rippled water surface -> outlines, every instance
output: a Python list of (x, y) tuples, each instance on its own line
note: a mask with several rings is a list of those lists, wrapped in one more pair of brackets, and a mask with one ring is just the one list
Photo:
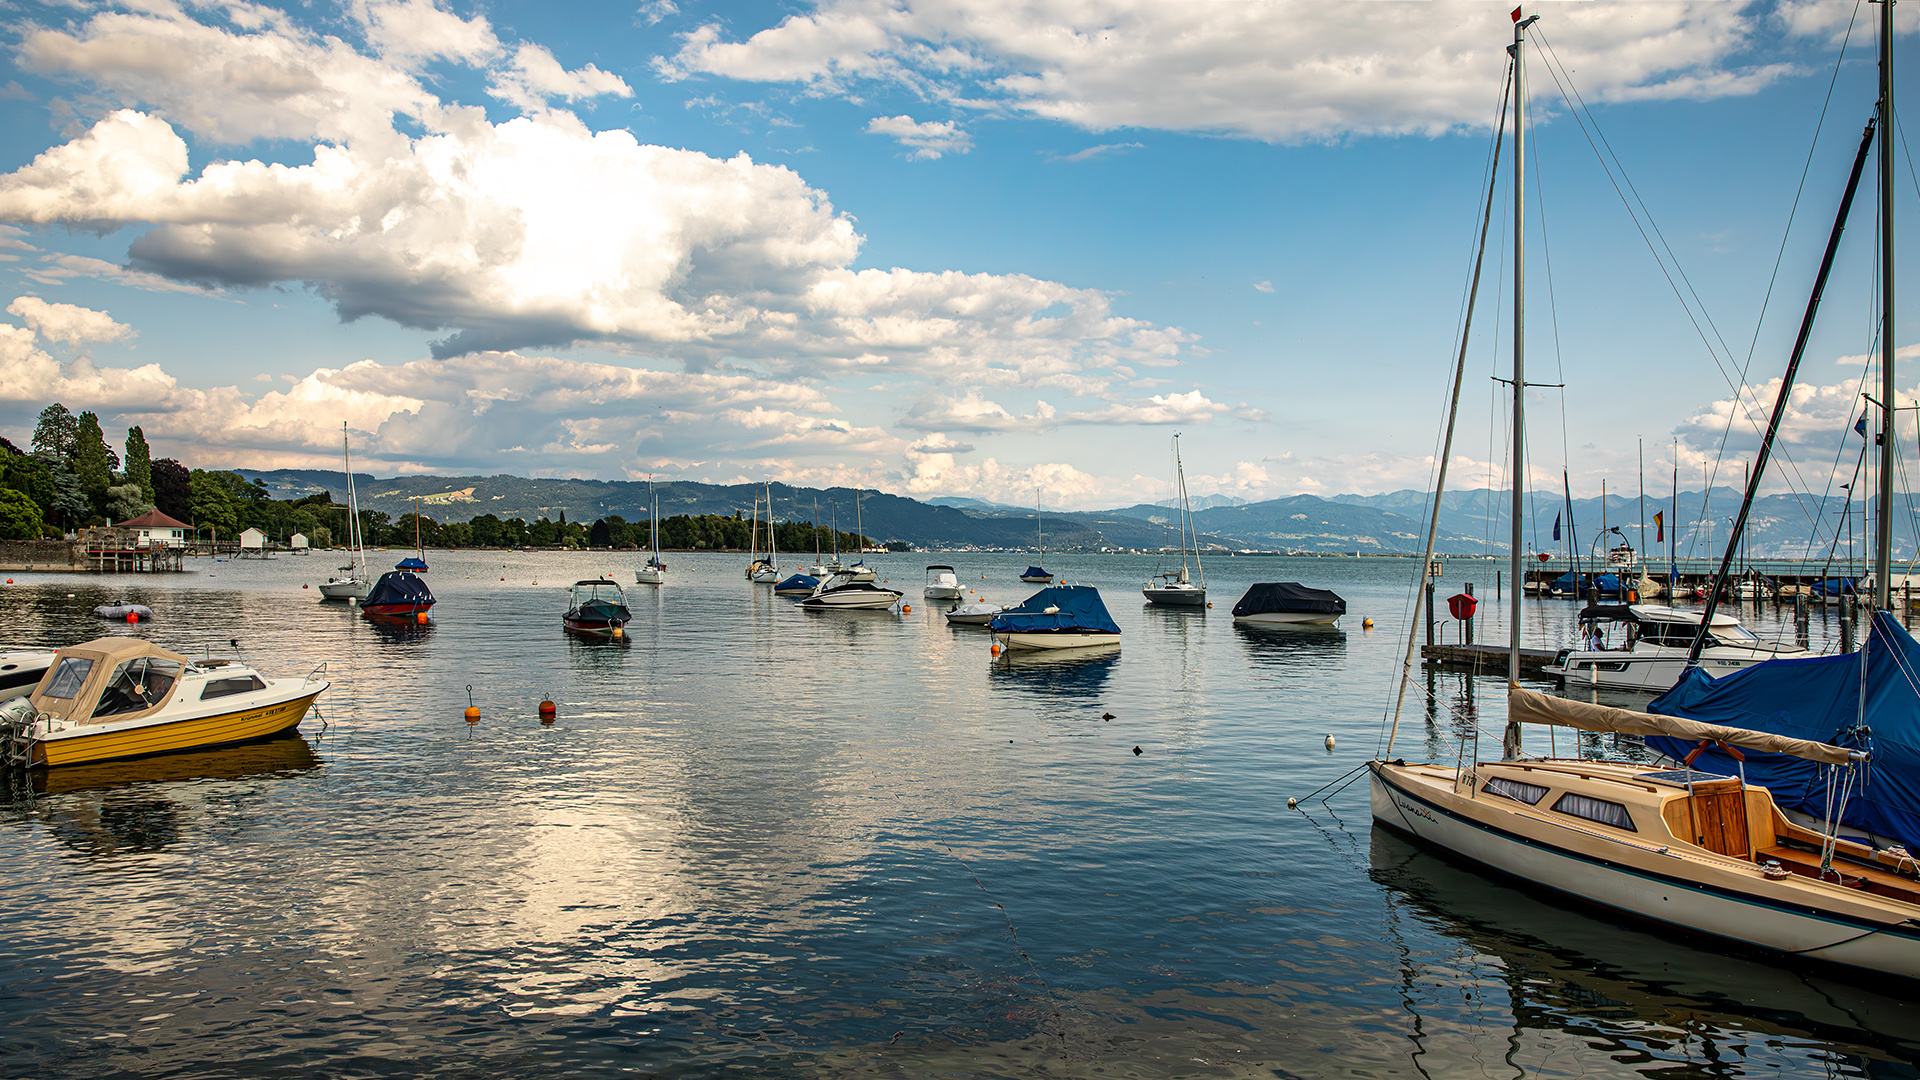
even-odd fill
[[(742, 556), (671, 556), (670, 585), (628, 588), (635, 621), (625, 643), (575, 641), (560, 632), (566, 582), (604, 572), (631, 581), (631, 554), (433, 553), (434, 626), (378, 628), (300, 586), (324, 580), (331, 558), (193, 564), (195, 573), (162, 577), (14, 576), (0, 594), (5, 644), (58, 644), (132, 631), (187, 653), (240, 651), (272, 674), (302, 674), (324, 660), (332, 684), (295, 740), (12, 780), (0, 833), (0, 1073), (41, 1077), (662, 1075), (1163, 1076), (1914, 1076), (1920, 1030), (1909, 993), (1723, 953), (1598, 917), (1490, 880), (1371, 826), (1363, 781), (1290, 812), (1285, 803), (1339, 777), (1373, 753), (1405, 638), (1409, 559), (1234, 559), (1210, 564), (1213, 612), (1148, 610), (1138, 600), (1149, 559), (1058, 556), (1055, 569), (1101, 588), (1125, 636), (1118, 652), (996, 661), (983, 633), (952, 630), (918, 594), (925, 562), (945, 561), (992, 600), (1019, 600), (1025, 556), (884, 556), (881, 573), (908, 591), (911, 613), (804, 611), (741, 579)], [(1351, 610), (1337, 630), (1250, 633), (1225, 610), (1253, 580), (1297, 580), (1344, 594)], [(1498, 720), (1500, 680), (1432, 679), (1439, 707), (1410, 704), (1398, 753), (1453, 757), (1463, 714), (1484, 703)], [(1441, 595), (1478, 581), (1487, 639), (1505, 634), (1490, 563), (1449, 563)], [(1573, 604), (1527, 600), (1522, 614), (1530, 645), (1567, 641)], [(122, 597), (150, 604), (157, 617), (136, 627), (97, 622), (91, 608)], [(1743, 616), (1765, 635), (1790, 635), (1771, 609)], [(550, 695), (559, 721), (543, 727), (535, 707)], [(483, 719), (464, 723), (469, 687)]]

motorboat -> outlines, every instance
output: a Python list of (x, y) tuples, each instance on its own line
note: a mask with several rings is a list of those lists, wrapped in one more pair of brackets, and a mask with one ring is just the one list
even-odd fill
[(962, 594), (955, 569), (951, 566), (935, 564), (926, 567), (926, 580), (922, 595), (929, 600), (958, 600)]
[(844, 573), (833, 575), (822, 581), (809, 596), (801, 600), (799, 606), (812, 609), (877, 609), (890, 608), (903, 597), (903, 593), (876, 585), (869, 581), (856, 581)]
[(98, 606), (94, 609), (95, 616), (106, 619), (139, 621), (152, 619), (153, 613), (148, 605), (124, 601)]
[[(1689, 651), (1701, 625), (1701, 613), (1651, 605), (1591, 605), (1579, 613), (1582, 647), (1562, 650), (1544, 672), (1562, 676), (1572, 684), (1654, 692), (1664, 691), (1675, 685), (1687, 667)], [(1761, 640), (1730, 614), (1715, 612), (1701, 656), (1701, 671), (1716, 679), (1770, 659), (1813, 656), (1806, 648)]]
[(357, 503), (357, 492), (351, 467), (350, 446), (346, 425), (343, 421), (343, 459), (347, 484), (347, 539), (350, 547), (349, 562), (338, 568), (340, 572), (318, 587), (323, 600), (364, 600), (370, 585), (370, 576), (366, 568), (364, 540)]
[(947, 622), (951, 625), (974, 626), (988, 626), (995, 616), (1006, 610), (1005, 605), (983, 601), (979, 601), (974, 603), (958, 606), (944, 613)]
[(51, 666), (57, 654), (56, 650), (39, 648), (0, 650), (0, 701), (25, 692), (38, 683)]
[(1775, 591), (1771, 585), (1757, 574), (1750, 574), (1737, 581), (1732, 587), (1732, 598), (1737, 601), (1760, 601), (1773, 598)]
[(1003, 647), (1014, 649), (1056, 649), (1119, 644), (1121, 630), (1111, 617), (1095, 587), (1082, 585), (1058, 585), (1043, 589), (1019, 604), (997, 613), (988, 622), (988, 629)]
[(601, 578), (577, 581), (569, 590), (570, 605), (563, 617), (563, 626), (567, 631), (580, 634), (620, 638), (624, 636), (624, 628), (633, 618), (624, 601), (624, 592), (616, 582)]
[(425, 582), (413, 572), (397, 568), (381, 575), (360, 605), (363, 615), (373, 618), (424, 621), (435, 600)]
[[(1206, 590), (1203, 566), (1200, 562), (1196, 533), (1192, 525), (1190, 505), (1184, 481), (1184, 471), (1179, 449), (1179, 437), (1173, 436), (1176, 468), (1175, 487), (1181, 532), (1181, 565), (1178, 570), (1160, 574), (1143, 584), (1142, 594), (1149, 603), (1166, 606), (1205, 608)], [(1198, 581), (1190, 574), (1188, 560), (1190, 550), (1198, 573)]]
[(60, 649), (53, 665), (29, 694), (0, 704), (0, 755), (13, 764), (30, 768), (54, 767), (253, 742), (296, 728), (317, 696), (330, 685), (315, 672), (304, 678), (267, 679), (244, 662), (208, 659), (196, 662), (139, 638), (107, 637)]
[(877, 575), (874, 569), (867, 566), (862, 560), (837, 571), (853, 582), (871, 583), (876, 580)]
[(1331, 625), (1346, 612), (1346, 601), (1333, 592), (1311, 588), (1295, 582), (1257, 583), (1251, 586), (1231, 610), (1236, 623), (1259, 624), (1294, 624)]
[(796, 573), (776, 583), (773, 590), (775, 595), (800, 597), (811, 596), (819, 586), (823, 579), (806, 573)]

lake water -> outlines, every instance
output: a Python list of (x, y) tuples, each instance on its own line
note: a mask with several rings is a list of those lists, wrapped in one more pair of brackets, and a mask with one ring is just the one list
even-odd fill
[[(302, 674), (323, 661), (333, 682), (296, 740), (14, 780), (0, 812), (0, 1074), (31, 1077), (855, 1075), (960, 1077), (1915, 1076), (1920, 1042), (1915, 1003), (1843, 976), (1728, 954), (1590, 914), (1485, 878), (1371, 826), (1364, 780), (1293, 812), (1286, 807), (1374, 753), (1405, 639), (1413, 560), (1248, 558), (1211, 561), (1212, 612), (1146, 609), (1137, 593), (1153, 559), (1049, 555), (1053, 570), (1100, 587), (1125, 637), (1116, 654), (994, 659), (983, 632), (950, 629), (919, 593), (926, 562), (952, 562), (964, 583), (1001, 602), (1022, 599), (1024, 555), (893, 555), (874, 558), (912, 612), (808, 612), (741, 579), (744, 557), (671, 555), (668, 586), (627, 586), (635, 620), (625, 643), (576, 641), (560, 631), (566, 583), (603, 572), (632, 581), (633, 554), (430, 553), (435, 625), (384, 629), (300, 586), (324, 580), (333, 557), (193, 564), (195, 573), (162, 577), (16, 575), (0, 592), (5, 644), (58, 644), (132, 631), (189, 654), (241, 652), (272, 674)], [(1440, 675), (1433, 710), (1411, 700), (1396, 754), (1453, 759), (1463, 711), (1498, 738), (1501, 679)], [(1256, 633), (1234, 627), (1227, 609), (1253, 580), (1301, 580), (1349, 599), (1340, 629)], [(1453, 561), (1440, 594), (1477, 582), (1486, 640), (1504, 640), (1492, 562)], [(1569, 642), (1573, 603), (1527, 600), (1521, 610), (1530, 645)], [(135, 627), (97, 622), (91, 608), (122, 597), (150, 604), (156, 617)], [(1791, 636), (1771, 607), (1743, 615), (1764, 636)], [(545, 696), (560, 706), (550, 727), (536, 713)], [(483, 719), (464, 723), (469, 686)]]

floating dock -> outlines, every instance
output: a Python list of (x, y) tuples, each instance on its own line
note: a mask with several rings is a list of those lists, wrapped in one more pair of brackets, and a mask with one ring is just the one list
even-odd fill
[[(1502, 673), (1507, 669), (1509, 649), (1507, 644), (1430, 644), (1421, 646), (1421, 658), (1424, 663), (1439, 667), (1472, 669), (1489, 673)], [(1538, 673), (1557, 658), (1558, 650), (1535, 648), (1522, 648), (1520, 652), (1520, 671)]]

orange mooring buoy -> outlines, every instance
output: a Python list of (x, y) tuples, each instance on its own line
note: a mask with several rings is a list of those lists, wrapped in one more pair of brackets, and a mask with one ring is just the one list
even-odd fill
[(479, 722), (481, 714), (477, 706), (472, 701), (473, 688), (469, 683), (466, 688), (469, 698), (469, 705), (465, 708), (464, 717), (468, 723), (474, 724)]
[(139, 616), (137, 612), (129, 612), (126, 617), (127, 623), (139, 623)]
[(424, 611), (415, 612), (415, 620), (417, 624), (426, 624), (430, 621), (428, 613)]
[(550, 696), (541, 701), (538, 706), (538, 712), (542, 724), (552, 724), (557, 717), (557, 706)]
[(902, 614), (910, 614), (911, 610), (911, 605), (902, 605)]
[(999, 644), (995, 643), (990, 648), (990, 654), (997, 657), (1001, 651)]

